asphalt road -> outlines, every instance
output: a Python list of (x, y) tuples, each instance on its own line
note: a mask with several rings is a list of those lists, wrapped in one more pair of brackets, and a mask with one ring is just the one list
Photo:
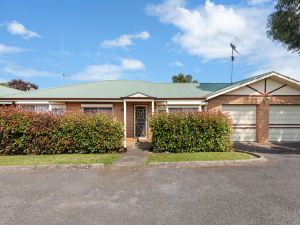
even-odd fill
[(300, 144), (284, 146), (263, 147), (240, 145), (239, 148), (263, 153), (269, 160), (267, 164), (236, 167), (203, 168), (183, 169), (148, 169), (131, 171), (117, 170), (88, 170), (82, 171), (74, 170), (70, 171), (60, 170), (43, 170), (28, 172), (0, 172), (0, 224), (7, 225), (27, 224), (34, 225), (61, 224), (74, 225), (80, 224), (127, 225), (165, 224), (180, 225), (198, 224), (208, 225), (212, 224), (245, 225), (275, 225), (279, 224), (300, 225)]

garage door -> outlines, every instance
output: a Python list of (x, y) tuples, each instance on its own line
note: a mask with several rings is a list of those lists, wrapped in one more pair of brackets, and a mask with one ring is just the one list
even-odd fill
[(256, 106), (254, 105), (223, 105), (223, 112), (229, 114), (232, 120), (234, 132), (233, 133), (233, 141), (256, 141)]
[(270, 107), (269, 124), (269, 141), (273, 142), (288, 141), (300, 141), (300, 106), (275, 105), (271, 105)]

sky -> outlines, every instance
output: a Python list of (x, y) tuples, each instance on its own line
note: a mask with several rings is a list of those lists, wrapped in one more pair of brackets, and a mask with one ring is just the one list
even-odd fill
[(267, 0), (243, 0), (239, 1), (195, 0), (91, 0), (87, 1), (79, 0), (28, 0), (24, 1), (14, 0), (1, 0), (0, 7), (0, 82), (6, 82), (14, 78), (33, 82), (44, 88), (76, 83), (118, 79), (127, 80), (143, 80), (155, 82), (171, 82), (172, 75), (180, 73), (190, 74), (200, 82), (230, 82), (231, 56), (230, 42), (234, 43), (240, 53), (236, 55), (234, 66), (233, 81), (237, 81), (248, 77), (270, 71), (276, 71), (296, 79), (300, 79), (300, 56), (294, 53), (288, 52), (281, 44), (268, 39), (266, 35), (267, 16), (274, 10), (274, 2)]

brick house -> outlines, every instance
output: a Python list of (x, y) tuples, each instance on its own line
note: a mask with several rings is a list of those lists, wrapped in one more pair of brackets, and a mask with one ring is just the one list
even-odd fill
[(1, 102), (1, 99), (6, 97), (6, 96), (22, 93), (22, 91), (11, 88), (4, 86), (0, 85), (0, 106), (3, 105), (1, 106), (6, 105), (10, 105), (13, 103), (10, 101), (5, 101)]
[(158, 111), (174, 112), (179, 111), (221, 111), (229, 114), (233, 122), (234, 132), (233, 141), (255, 141), (261, 143), (284, 141), (300, 141), (300, 82), (275, 72), (269, 72), (231, 84), (225, 83), (155, 83), (140, 81), (124, 81), (120, 80), (110, 81), (102, 81), (27, 92), (16, 93), (0, 97), (1, 103), (14, 104), (21, 108), (39, 111), (51, 111), (55, 113), (62, 113), (66, 111), (81, 111), (93, 113), (107, 112), (124, 124), (125, 145), (127, 140), (150, 139), (150, 129), (147, 122), (150, 115)]

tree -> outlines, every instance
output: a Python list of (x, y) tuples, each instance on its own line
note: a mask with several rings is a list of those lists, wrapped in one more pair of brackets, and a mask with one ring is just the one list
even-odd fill
[(300, 0), (278, 0), (275, 7), (276, 11), (269, 16), (267, 26), (267, 33), (268, 37), (276, 41), (280, 42), (290, 51), (296, 52), (300, 55)]
[(30, 82), (24, 81), (20, 79), (14, 79), (8, 82), (8, 87), (24, 91), (34, 90), (38, 89), (38, 86), (35, 84)]
[(177, 74), (179, 75), (174, 75), (172, 78), (173, 83), (196, 83), (199, 81), (193, 80), (193, 79), (192, 75), (185, 75), (182, 73)]

